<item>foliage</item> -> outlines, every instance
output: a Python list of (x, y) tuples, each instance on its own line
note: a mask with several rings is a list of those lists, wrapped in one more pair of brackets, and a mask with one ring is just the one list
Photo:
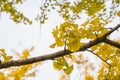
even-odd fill
[[(64, 50), (69, 50), (72, 52), (76, 52), (80, 49), (81, 45), (82, 45), (101, 36), (105, 34), (109, 29), (105, 27), (108, 24), (114, 21), (114, 18), (120, 18), (120, 9), (119, 11), (120, 4), (120, 0), (111, 0), (111, 3), (109, 9), (107, 6), (107, 1), (105, 0), (99, 0), (101, 1), (93, 0), (70, 1), (68, 0), (46, 0), (43, 2), (43, 6), (40, 7), (40, 12), (35, 19), (39, 21), (40, 24), (44, 24), (48, 19), (49, 18), (49, 14), (51, 11), (55, 11), (65, 20), (62, 23), (57, 25), (53, 30), (52, 34), (55, 40), (55, 42), (51, 45), (50, 46), (51, 48), (60, 47), (64, 47)], [(89, 51), (101, 59), (100, 67), (98, 71), (98, 75), (96, 75), (98, 80), (119, 80), (120, 78), (120, 65), (117, 64), (120, 64), (120, 49), (117, 48), (112, 46), (105, 43), (101, 43), (99, 44), (94, 46), (90, 48), (89, 47)], [(78, 54), (80, 55), (73, 54), (68, 56), (60, 57), (56, 58), (53, 62), (54, 69), (57, 70), (63, 71), (65, 75), (70, 75), (74, 69), (75, 64), (85, 66), (85, 65), (90, 66), (94, 71), (93, 64), (88, 64), (89, 60), (88, 59), (84, 59), (83, 55), (85, 54)], [(26, 0), (1, 0), (0, 3), (0, 13), (4, 12), (10, 15), (10, 19), (17, 23), (32, 24), (32, 21), (30, 20), (26, 17), (20, 12), (16, 9), (15, 5), (21, 4)], [(41, 63), (34, 63), (36, 64), (31, 64), (23, 66), (20, 66), (14, 69), (15, 68), (9, 68), (2, 70), (1, 69), (0, 76), (1, 80), (7, 80), (12, 79), (17, 80), (21, 80), (26, 77), (31, 76), (35, 76), (35, 72), (28, 73), (28, 71), (35, 67), (39, 65)], [(0, 58), (0, 63), (7, 62), (11, 60), (12, 60), (13, 56), (8, 56), (8, 55), (5, 51), (5, 49), (0, 49), (0, 54), (1, 60)], [(85, 67), (84, 75), (84, 79), (87, 80), (94, 80), (95, 76), (91, 75), (88, 71), (88, 67)], [(20, 60), (28, 58), (30, 50), (25, 49), (22, 53), (22, 56), (17, 56), (20, 58), (17, 60)], [(85, 14), (86, 16), (86, 21), (82, 21), (82, 17), (84, 17), (80, 14)], [(64, 75), (60, 80), (64, 80), (66, 76)], [(115, 41), (120, 43), (120, 41), (119, 40)], [(80, 22), (76, 23), (78, 19)], [(10, 73), (5, 73), (3, 72), (8, 72)], [(97, 63), (97, 62), (98, 61), (94, 62)], [(106, 37), (109, 38), (111, 37)]]
[[(30, 64), (18, 67), (14, 68), (8, 68), (0, 71), (0, 80), (8, 80), (12, 79), (16, 80), (20, 80), (24, 79), (28, 77), (34, 77), (36, 73), (34, 72), (36, 71), (29, 71), (31, 70), (37, 66), (41, 64), (38, 62), (39, 63)], [(20, 55), (18, 57), (17, 55), (18, 59), (19, 60), (20, 60), (28, 58), (29, 55), (31, 50), (25, 49), (24, 51), (23, 49), (22, 55), (21, 55), (17, 53), (14, 54)], [(0, 56), (3, 56), (3, 61), (0, 62), (3, 62), (10, 61), (13, 56), (7, 56), (4, 49), (0, 49), (0, 50), (2, 53), (1, 52), (2, 55)]]
[[(66, 9), (69, 9), (68, 13), (71, 10), (73, 10), (71, 11), (78, 14), (84, 10), (85, 10), (89, 17), (90, 15), (91, 17), (91, 18), (83, 23), (78, 25), (79, 24), (75, 24), (75, 20), (64, 16), (65, 15), (67, 16), (67, 13), (65, 14), (64, 13), (62, 17), (66, 19), (64, 20), (68, 20), (67, 21), (61, 24), (60, 24), (59, 28), (57, 25), (56, 28), (52, 30), (54, 31), (52, 32), (54, 39), (55, 37), (55, 43), (54, 43), (49, 47), (54, 48), (56, 47), (54, 46), (59, 46), (57, 47), (63, 46), (67, 46), (67, 49), (73, 52), (75, 52), (79, 50), (80, 46), (87, 42), (83, 42), (83, 39), (87, 39), (88, 41), (92, 39), (94, 39), (101, 36), (107, 32), (109, 30), (104, 27), (104, 26), (112, 21), (112, 17), (115, 17), (115, 13), (113, 15), (110, 11), (110, 14), (106, 14), (106, 10), (104, 1), (102, 2), (98, 2), (100, 1), (93, 3), (89, 3), (89, 0), (84, 1), (76, 3), (73, 4), (75, 5), (70, 7), (70, 3), (62, 4), (64, 5), (68, 5), (63, 7)], [(105, 44), (99, 44), (91, 48), (93, 52), (94, 50), (97, 55), (98, 55), (104, 60), (110, 63), (110, 65), (107, 64), (107, 66), (113, 65), (113, 63), (115, 68), (114, 68), (112, 72), (110, 68), (109, 75), (107, 72), (106, 74), (101, 76), (101, 74), (106, 73), (101, 71), (99, 71), (98, 80), (105, 79), (111, 80), (115, 79), (118, 80), (120, 75), (119, 72), (118, 73), (120, 67), (116, 65), (120, 63), (119, 58), (119, 56), (115, 54), (118, 52), (118, 49), (109, 45)], [(84, 78), (87, 80), (94, 80), (93, 76), (88, 75)], [(110, 15), (109, 18), (105, 18), (105, 15)], [(116, 10), (117, 14), (119, 17), (119, 11)], [(100, 68), (104, 70), (105, 69), (104, 65), (103, 67)], [(116, 9), (112, 10), (111, 8), (111, 11), (113, 11)], [(106, 68), (109, 70), (109, 67)], [(90, 7), (87, 6), (89, 5)], [(111, 7), (113, 7), (112, 5)], [(61, 10), (63, 9), (59, 9)], [(66, 11), (68, 10), (64, 10)], [(64, 11), (60, 11), (62, 12)], [(97, 15), (98, 13), (98, 17)], [(72, 19), (72, 23), (71, 21)], [(116, 74), (117, 72), (117, 76)], [(106, 76), (107, 74), (107, 78)]]
[(61, 58), (57, 58), (53, 63), (55, 69), (59, 70), (63, 70), (66, 74), (70, 74), (71, 73), (73, 69), (73, 65), (70, 66), (66, 60), (64, 59), (66, 58), (59, 57)]
[(13, 56), (7, 56), (6, 51), (5, 53), (5, 49), (0, 49), (1, 56), (3, 57), (3, 61), (0, 62), (6, 62), (11, 60)]
[(120, 49), (115, 48), (115, 47), (104, 44), (100, 46), (98, 52), (97, 50), (97, 54), (101, 55), (102, 58), (110, 63), (110, 65), (106, 65), (105, 63), (101, 63), (104, 65), (102, 65), (100, 70), (99, 71), (98, 79), (100, 80), (101, 79), (114, 80), (112, 79), (119, 80), (120, 78), (120, 66), (117, 64), (120, 64), (120, 59), (119, 61), (120, 56), (119, 51)]
[(22, 12), (16, 11), (18, 10), (14, 7), (15, 5), (23, 2), (23, 0), (12, 0), (14, 1), (6, 0), (1, 0), (0, 3), (0, 12), (5, 12), (10, 15), (10, 20), (11, 18), (14, 22), (18, 23), (22, 23), (27, 24), (27, 23), (32, 24), (32, 21), (30, 20), (21, 13)]
[[(99, 37), (104, 34), (105, 34), (106, 31), (107, 33), (107, 29), (106, 29), (102, 26), (106, 24), (102, 24), (100, 18), (95, 18), (94, 20), (87, 22), (83, 23), (81, 26), (81, 27), (76, 24), (68, 22), (63, 22), (65, 23), (60, 24), (60, 28), (58, 28), (58, 26), (54, 29), (52, 33), (54, 38), (55, 38), (55, 43), (54, 43), (49, 47), (54, 48), (56, 46), (61, 46), (66, 45), (68, 49), (69, 50), (73, 52), (77, 52), (75, 51), (79, 50), (80, 46), (83, 44), (82, 39), (96, 39), (94, 38)], [(89, 27), (87, 27), (87, 24), (89, 24)], [(77, 47), (74, 47), (75, 46)]]
[[(55, 30), (54, 28), (52, 35), (53, 33), (53, 37), (55, 37), (55, 41), (57, 41), (52, 45), (50, 46), (54, 48), (57, 44), (57, 46), (62, 46), (66, 44), (66, 45), (68, 48), (70, 50), (74, 52), (80, 48), (80, 40), (81, 36), (78, 34), (80, 34), (80, 30), (78, 29), (78, 25), (73, 23), (65, 22), (62, 24), (61, 23), (59, 30), (57, 26)], [(77, 47), (74, 47), (75, 46)]]

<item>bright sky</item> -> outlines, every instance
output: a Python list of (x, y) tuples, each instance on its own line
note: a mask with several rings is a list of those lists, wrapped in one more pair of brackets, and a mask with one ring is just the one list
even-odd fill
[[(49, 19), (46, 23), (46, 24), (41, 27), (40, 26), (38, 22), (33, 23), (32, 25), (28, 25), (18, 24), (14, 23), (13, 21), (9, 19), (9, 15), (5, 13), (3, 13), (1, 14), (0, 23), (0, 37), (1, 35), (0, 42), (0, 48), (5, 48), (9, 54), (12, 54), (12, 51), (10, 50), (14, 49), (16, 51), (20, 52), (24, 49), (29, 49), (33, 46), (35, 46), (35, 50), (32, 52), (31, 56), (38, 56), (49, 53), (55, 52), (62, 49), (63, 48), (59, 48), (53, 49), (49, 48), (49, 45), (54, 42), (54, 40), (51, 33), (53, 28), (54, 27), (58, 24), (64, 21), (63, 20), (63, 19), (59, 17), (59, 15), (57, 13), (53, 12), (50, 15), (49, 13), (50, 17)], [(59, 72), (55, 71), (52, 66), (51, 61), (49, 62), (44, 62), (42, 65), (42, 66), (37, 67), (39, 71), (39, 74), (38, 72), (37, 77), (36, 77), (31, 80), (58, 80), (59, 74)], [(21, 5), (17, 6), (18, 10), (19, 10), (25, 14), (25, 16), (29, 17), (30, 19), (34, 19), (32, 18), (36, 17), (37, 13), (39, 13), (39, 6), (40, 0), (27, 0)], [(120, 19), (115, 19), (115, 23), (109, 26), (113, 26), (119, 23)], [(112, 38), (119, 37), (120, 39), (120, 36), (118, 35), (114, 35), (117, 33), (112, 33), (114, 34)], [(74, 80), (77, 73), (77, 72), (73, 76), (73, 78)]]

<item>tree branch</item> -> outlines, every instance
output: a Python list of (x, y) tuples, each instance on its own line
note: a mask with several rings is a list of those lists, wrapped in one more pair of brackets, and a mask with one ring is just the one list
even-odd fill
[[(12, 60), (8, 62), (2, 62), (0, 65), (0, 69), (11, 67), (16, 66), (20, 66), (30, 64), (41, 61), (53, 59), (58, 57), (67, 55), (73, 53), (71, 51), (67, 50), (62, 50), (54, 53), (41, 56), (34, 57), (25, 59), (26, 60)], [(118, 24), (118, 25), (103, 35), (104, 36), (99, 37), (96, 39), (85, 44), (81, 46), (79, 50), (76, 52), (81, 51), (83, 51), (93, 46), (105, 41), (106, 43), (105, 39), (106, 41), (106, 37), (112, 33), (113, 31), (117, 30), (120, 26), (120, 24)], [(109, 45), (109, 42), (108, 43)]]
[(120, 24), (117, 25), (105, 34), (102, 36), (106, 37), (116, 30), (120, 27)]
[(112, 41), (112, 40), (106, 38), (104, 41), (106, 43), (112, 46), (114, 46), (118, 48), (120, 48), (120, 43)]

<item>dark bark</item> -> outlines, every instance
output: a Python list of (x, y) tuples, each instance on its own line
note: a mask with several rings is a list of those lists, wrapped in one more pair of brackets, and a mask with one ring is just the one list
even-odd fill
[(113, 41), (109, 39), (105, 39), (104, 42), (112, 46), (114, 46), (118, 48), (120, 48), (120, 43)]

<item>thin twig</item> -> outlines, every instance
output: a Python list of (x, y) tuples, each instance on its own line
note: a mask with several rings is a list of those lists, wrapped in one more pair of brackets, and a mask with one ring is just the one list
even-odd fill
[(99, 58), (108, 65), (111, 66), (113, 66), (105, 60), (97, 54), (94, 52), (90, 50), (85, 50), (92, 53)]
[(95, 31), (94, 29), (93, 31), (94, 33), (97, 39), (98, 39), (98, 36), (96, 32)]
[(103, 35), (105, 37), (106, 37), (116, 30), (120, 27), (120, 24), (117, 25), (112, 29)]

